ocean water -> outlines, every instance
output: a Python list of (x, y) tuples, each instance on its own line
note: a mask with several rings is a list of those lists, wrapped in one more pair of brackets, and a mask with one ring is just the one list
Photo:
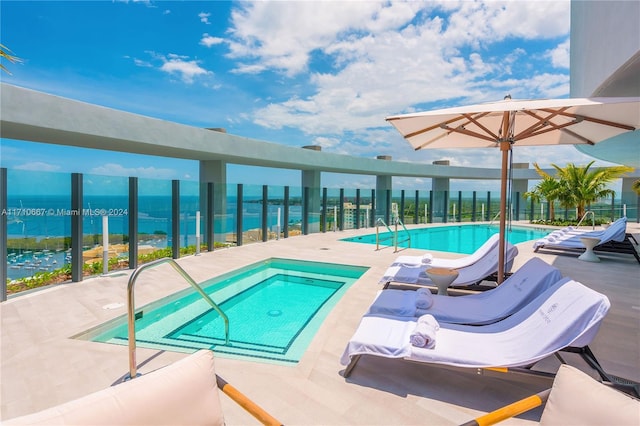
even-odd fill
[[(9, 280), (27, 277), (39, 272), (50, 271), (61, 267), (70, 261), (69, 255), (64, 249), (60, 240), (49, 240), (53, 238), (71, 237), (71, 218), (74, 213), (70, 209), (70, 196), (20, 196), (8, 198), (6, 211), (2, 213), (7, 215), (7, 236), (8, 240), (7, 273)], [(103, 235), (103, 215), (107, 214), (109, 235), (129, 235), (128, 196), (85, 196), (82, 213), (84, 235)], [(143, 243), (162, 248), (170, 245), (171, 227), (171, 196), (139, 196), (138, 234), (155, 234), (156, 237)], [(181, 201), (180, 232), (181, 246), (195, 245), (196, 221), (196, 212), (199, 208), (198, 197), (190, 196), (182, 196)], [(214, 232), (219, 235), (236, 232), (237, 203), (235, 197), (228, 197), (225, 215), (215, 215)], [(243, 231), (261, 228), (262, 206), (261, 199), (251, 199), (245, 198), (243, 204)], [(280, 209), (280, 225), (284, 224), (284, 206), (275, 204), (268, 205), (267, 225), (271, 230), (278, 222), (278, 209)], [(289, 206), (289, 224), (301, 223), (302, 213), (301, 205)], [(44, 249), (37, 251), (30, 250), (21, 240), (29, 238), (44, 242)], [(201, 218), (200, 231), (204, 233), (204, 223)]]
[[(31, 238), (62, 237), (71, 235), (71, 216), (75, 213), (70, 210), (70, 198), (66, 196), (22, 196), (7, 198), (7, 238)], [(102, 234), (102, 216), (108, 213), (108, 228), (110, 234), (128, 234), (128, 196), (85, 196), (82, 214), (84, 235)], [(138, 232), (146, 234), (171, 234), (171, 196), (140, 196), (139, 201)], [(180, 234), (195, 234), (196, 226), (196, 212), (198, 208), (198, 197), (181, 197), (181, 215)], [(243, 205), (243, 231), (261, 228), (262, 202), (245, 199)], [(235, 232), (236, 224), (237, 205), (234, 197), (227, 200), (226, 214), (215, 216), (215, 233)], [(268, 227), (274, 226), (278, 223), (277, 215), (280, 208), (280, 221), (283, 225), (284, 205), (268, 204)], [(301, 206), (289, 206), (289, 215), (290, 223), (300, 223), (302, 215)], [(205, 229), (202, 222), (201, 230)]]

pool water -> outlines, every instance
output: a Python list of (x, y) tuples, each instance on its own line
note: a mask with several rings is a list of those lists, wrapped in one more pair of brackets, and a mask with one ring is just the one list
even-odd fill
[[(137, 310), (139, 318), (136, 322), (136, 346), (183, 352), (192, 352), (202, 348), (212, 349), (218, 356), (287, 363), (297, 363), (325, 318), (346, 291), (367, 269), (363, 267), (283, 259), (269, 259), (204, 282), (200, 284), (203, 289), (219, 306), (229, 319), (229, 344), (226, 345), (224, 321), (215, 310), (190, 288)], [(128, 345), (127, 319), (125, 315), (117, 319), (77, 337), (98, 342)]]
[[(474, 225), (453, 225), (421, 228), (409, 230), (410, 236), (410, 247), (420, 249), (467, 254), (471, 254), (481, 246), (491, 235), (499, 233), (499, 226), (491, 226), (484, 224), (476, 224)], [(513, 244), (539, 239), (547, 235), (551, 231), (548, 229), (512, 226), (508, 228), (506, 234), (507, 240)], [(341, 240), (352, 242), (371, 244), (376, 244), (376, 234), (368, 234), (363, 236), (351, 237)], [(386, 245), (392, 244), (392, 233), (386, 232), (380, 234), (380, 239), (386, 241)], [(408, 242), (404, 241), (399, 243), (399, 247), (408, 247)], [(405, 239), (400, 233), (400, 240)]]

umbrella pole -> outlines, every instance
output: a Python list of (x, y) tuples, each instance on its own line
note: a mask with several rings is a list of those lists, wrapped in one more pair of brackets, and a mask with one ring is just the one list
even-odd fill
[(507, 141), (500, 141), (500, 147), (502, 154), (501, 183), (500, 202), (499, 231), (499, 254), (498, 271), (497, 284), (500, 285), (504, 279), (505, 270), (506, 228), (506, 215), (507, 193), (507, 181), (508, 159), (508, 154), (510, 147), (510, 143)]

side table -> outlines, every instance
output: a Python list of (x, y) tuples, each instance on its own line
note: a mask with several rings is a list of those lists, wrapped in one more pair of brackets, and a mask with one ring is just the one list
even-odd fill
[(593, 248), (599, 244), (600, 240), (599, 238), (585, 237), (580, 237), (581, 242), (585, 245), (586, 249), (584, 253), (579, 256), (579, 260), (590, 262), (600, 262), (600, 258), (594, 253)]
[(427, 275), (433, 282), (436, 286), (438, 290), (437, 295), (448, 295), (447, 289), (452, 282), (458, 277), (458, 273), (456, 270), (447, 268), (430, 268), (425, 271)]

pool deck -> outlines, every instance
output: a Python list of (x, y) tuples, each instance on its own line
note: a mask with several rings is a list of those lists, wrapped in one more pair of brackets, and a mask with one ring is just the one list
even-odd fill
[[(524, 379), (496, 378), (424, 365), (364, 356), (350, 377), (345, 380), (339, 359), (361, 317), (381, 287), (378, 281), (390, 263), (400, 254), (418, 254), (424, 251), (409, 249), (396, 254), (391, 247), (376, 252), (373, 245), (342, 242), (340, 238), (373, 232), (372, 228), (301, 236), (225, 249), (179, 259), (179, 263), (197, 282), (269, 257), (278, 257), (368, 266), (369, 270), (349, 290), (328, 316), (300, 362), (293, 367), (217, 357), (215, 365), (218, 374), (286, 425), (443, 425), (460, 424), (486, 412), (545, 388), (545, 384)], [(110, 386), (128, 373), (128, 347), (77, 340), (71, 337), (126, 312), (126, 288), (130, 270), (84, 280), (80, 283), (68, 283), (12, 298), (1, 304), (1, 420), (43, 409)], [(631, 255), (599, 254), (601, 263), (583, 262), (572, 256), (533, 253), (532, 243), (518, 244), (520, 252), (515, 261), (514, 270), (535, 255), (560, 269), (562, 273), (608, 296), (612, 306), (597, 336), (590, 346), (607, 372), (640, 382), (640, 266)], [(168, 265), (162, 265), (141, 274), (136, 287), (136, 305), (141, 306), (185, 288), (186, 284)], [(185, 354), (138, 348), (136, 357), (142, 374), (182, 358)], [(229, 426), (259, 423), (222, 394), (226, 422)], [(532, 424), (540, 418), (540, 408), (503, 424)], [(631, 222), (626, 229), (640, 241), (640, 225)], [(582, 369), (590, 370), (577, 357), (566, 360)], [(458, 257), (452, 254), (437, 253), (441, 257)], [(555, 368), (552, 359), (547, 367)]]

